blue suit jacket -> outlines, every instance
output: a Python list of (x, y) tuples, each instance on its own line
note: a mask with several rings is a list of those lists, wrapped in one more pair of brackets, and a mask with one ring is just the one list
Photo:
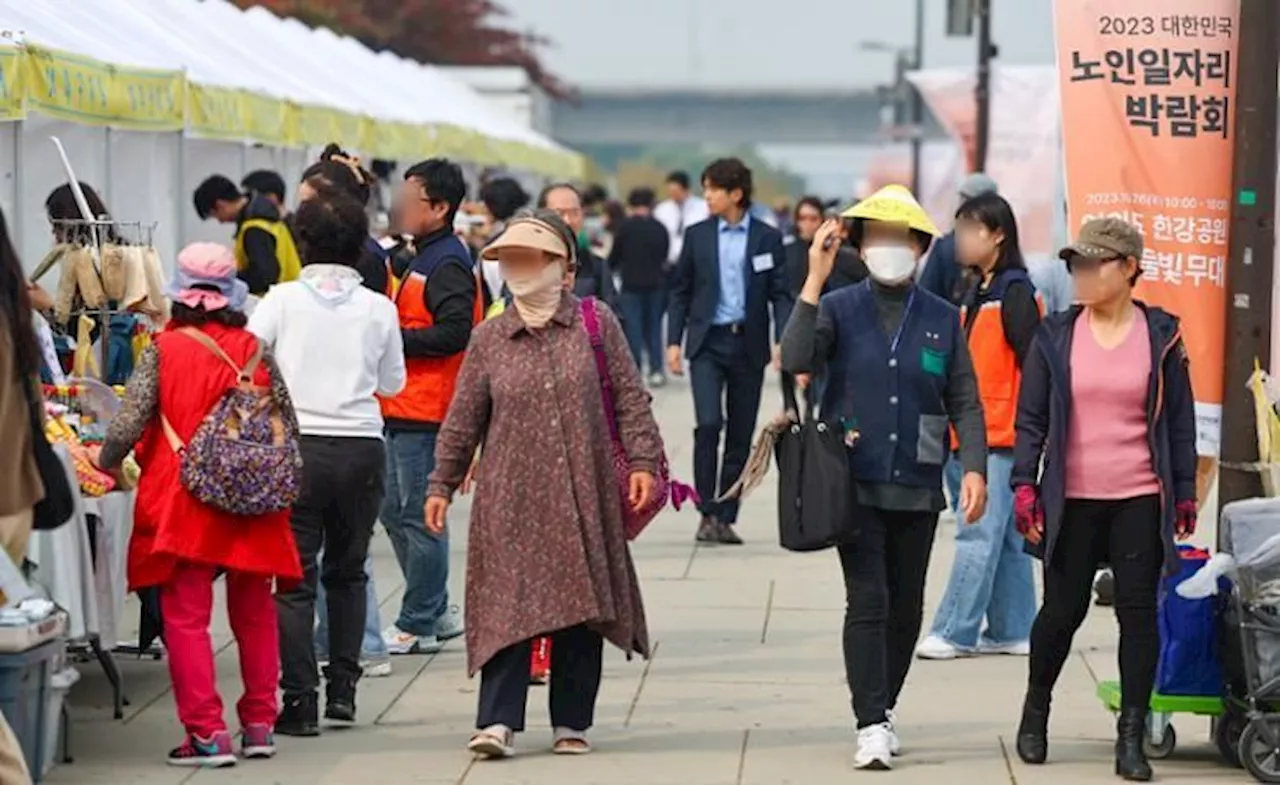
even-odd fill
[[(674, 270), (668, 315), (668, 345), (679, 345), (684, 341), (686, 357), (693, 360), (700, 353), (713, 320), (720, 297), (719, 252), (719, 219), (714, 217), (687, 227), (680, 257)], [(779, 342), (794, 301), (788, 286), (783, 239), (779, 231), (753, 218), (749, 225), (745, 265), (747, 285), (744, 328), (747, 351), (752, 362), (762, 367), (770, 361), (772, 343)], [(755, 260), (766, 255), (772, 259), (768, 266)], [(770, 336), (770, 310), (772, 310), (773, 332)]]

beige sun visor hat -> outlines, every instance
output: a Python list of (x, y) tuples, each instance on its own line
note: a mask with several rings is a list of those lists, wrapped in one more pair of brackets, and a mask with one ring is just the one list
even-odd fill
[(511, 221), (502, 233), (482, 250), (481, 259), (487, 261), (497, 261), (498, 251), (504, 248), (523, 248), (543, 251), (569, 260), (574, 256), (556, 230), (539, 220), (530, 218), (522, 218)]

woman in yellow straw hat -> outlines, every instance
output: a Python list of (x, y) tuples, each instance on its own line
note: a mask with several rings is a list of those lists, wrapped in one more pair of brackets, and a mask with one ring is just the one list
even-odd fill
[[(985, 506), (986, 440), (976, 378), (955, 307), (914, 285), (917, 263), (939, 231), (907, 188), (891, 184), (869, 197), (821, 227), (810, 249), (808, 274), (782, 340), (782, 368), (795, 374), (827, 373), (821, 409), (823, 419), (845, 431), (854, 496), (839, 553), (848, 596), (842, 645), (858, 732), (857, 769), (888, 769), (899, 747), (892, 713), (907, 674), (921, 626), (926, 573), (939, 512), (945, 508), (941, 472), (948, 453), (948, 425), (956, 429), (964, 473), (959, 509), (966, 522), (977, 521)], [(821, 295), (840, 244), (847, 236), (857, 246), (871, 276), (866, 282)]]

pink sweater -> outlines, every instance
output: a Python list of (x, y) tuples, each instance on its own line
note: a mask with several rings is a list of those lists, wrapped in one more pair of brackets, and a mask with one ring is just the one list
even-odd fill
[(1107, 350), (1098, 343), (1090, 326), (1089, 310), (1085, 310), (1075, 327), (1070, 357), (1072, 405), (1066, 447), (1066, 498), (1109, 500), (1130, 498), (1159, 493), (1160, 486), (1152, 465), (1146, 414), (1151, 366), (1150, 348), (1145, 314), (1135, 306), (1135, 316), (1127, 337), (1117, 346)]

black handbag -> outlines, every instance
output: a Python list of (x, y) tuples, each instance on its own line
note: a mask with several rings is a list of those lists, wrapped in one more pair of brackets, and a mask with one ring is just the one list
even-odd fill
[[(797, 552), (819, 551), (839, 545), (848, 539), (852, 484), (848, 459), (849, 453), (843, 430), (814, 417), (812, 397), (807, 395), (800, 420), (793, 423), (778, 436), (774, 449), (779, 472), (778, 501), (779, 542), (784, 549)], [(787, 390), (786, 404), (791, 411), (800, 412), (792, 387)]]
[(42, 403), (35, 398), (32, 385), (24, 380), (22, 385), (28, 406), (32, 440), (32, 448), (41, 480), (45, 490), (44, 498), (35, 504), (33, 526), (37, 530), (50, 530), (59, 528), (72, 518), (75, 508), (75, 500), (65, 465), (48, 442), (40, 415)]

